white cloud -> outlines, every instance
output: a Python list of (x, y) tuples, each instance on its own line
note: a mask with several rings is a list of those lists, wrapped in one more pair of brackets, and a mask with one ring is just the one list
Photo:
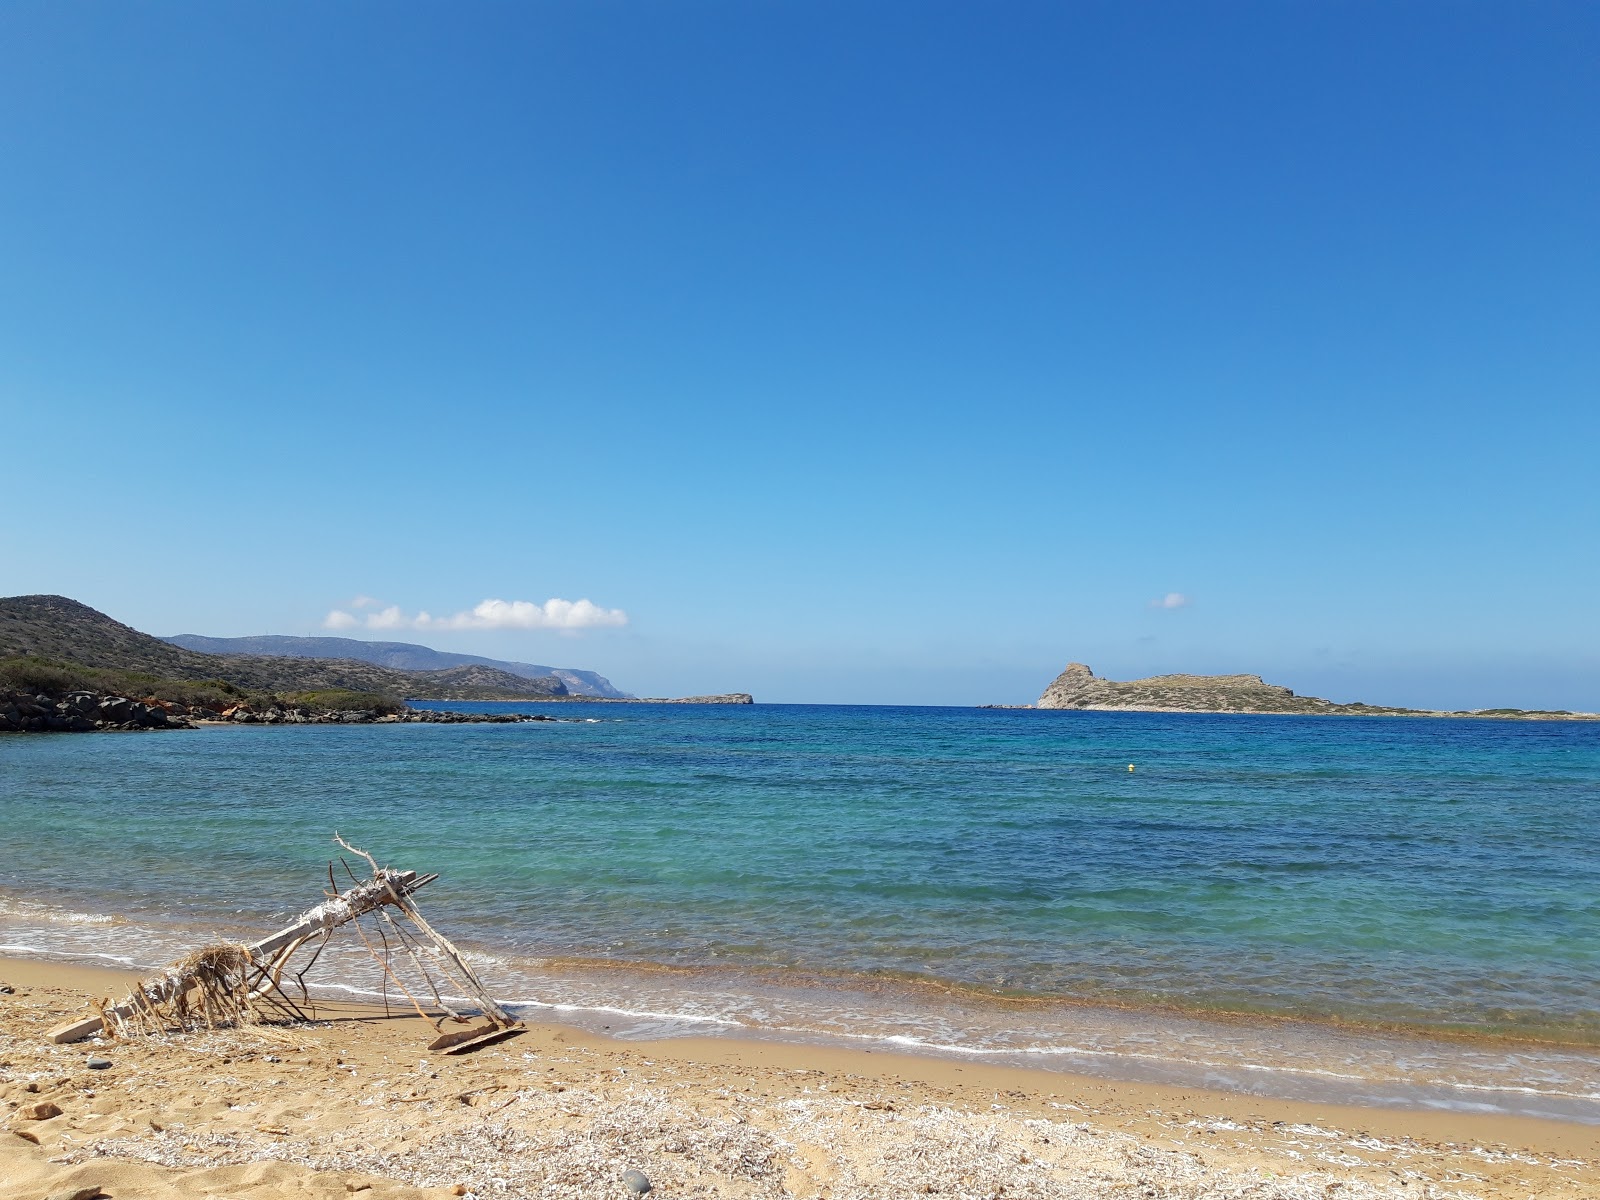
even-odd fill
[(350, 602), (352, 607), (358, 609), (363, 609), (376, 607), (382, 602), (375, 598), (365, 595), (357, 595)]
[[(365, 623), (368, 628), (386, 630), (407, 628), (410, 624), (398, 606), (389, 606), (376, 612), (368, 613), (365, 618)], [(419, 615), (426, 617), (425, 613)]]
[[(424, 610), (408, 618), (398, 606), (392, 605), (360, 615), (337, 609), (327, 614), (323, 623), (326, 628), (344, 630), (360, 627), (376, 630), (423, 629), (479, 630), (514, 629), (550, 629), (567, 632), (600, 627), (619, 627), (627, 624), (628, 618), (622, 609), (604, 609), (587, 599), (572, 601), (553, 597), (542, 604), (528, 601), (508, 601), (492, 598), (483, 601), (470, 610), (436, 618)], [(375, 607), (380, 603), (361, 596), (357, 607)]]
[(1150, 607), (1165, 610), (1174, 610), (1189, 606), (1192, 602), (1191, 598), (1183, 593), (1171, 592), (1162, 597), (1150, 601)]
[(425, 613), (418, 615), (418, 625), (458, 629), (574, 629), (625, 625), (628, 618), (622, 609), (603, 609), (585, 598), (574, 602), (553, 597), (541, 605), (527, 601), (484, 600), (470, 611), (443, 618), (431, 618)]

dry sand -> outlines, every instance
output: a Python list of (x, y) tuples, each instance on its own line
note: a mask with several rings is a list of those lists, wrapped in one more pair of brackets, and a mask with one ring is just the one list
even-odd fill
[[(425, 1051), (432, 1031), (417, 1018), (384, 1019), (353, 1009), (325, 1023), (61, 1046), (43, 1041), (44, 1030), (83, 1011), (86, 996), (126, 992), (131, 975), (32, 961), (0, 960), (0, 978), (16, 989), (0, 1001), (0, 1200), (40, 1200), (96, 1186), (116, 1200), (319, 1198), (398, 1200), (455, 1197), (631, 1197), (622, 1173), (643, 1170), (661, 1197), (790, 1197), (810, 1200), (929, 1195), (958, 1200), (1190, 1200), (1204, 1196), (1278, 1200), (1479, 1197), (1600, 1199), (1600, 1128), (1535, 1120), (1326, 1106), (887, 1054), (724, 1040), (619, 1042), (551, 1024), (455, 1059)], [(58, 1106), (60, 1115), (30, 1119), (30, 1105)], [(110, 1059), (110, 1069), (88, 1070), (91, 1053)]]

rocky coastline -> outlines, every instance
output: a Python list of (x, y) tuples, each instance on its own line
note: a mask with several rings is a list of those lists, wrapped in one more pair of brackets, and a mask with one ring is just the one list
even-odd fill
[(0, 733), (147, 731), (193, 729), (209, 724), (279, 724), (516, 723), (551, 722), (562, 719), (538, 714), (486, 714), (403, 708), (393, 712), (374, 709), (325, 710), (280, 703), (251, 705), (243, 703), (184, 704), (148, 697), (140, 699), (80, 690), (57, 694), (14, 690), (0, 692)]

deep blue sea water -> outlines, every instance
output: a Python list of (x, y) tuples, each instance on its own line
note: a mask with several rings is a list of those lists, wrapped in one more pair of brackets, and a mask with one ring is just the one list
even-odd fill
[[(949, 1052), (1055, 1056), (1059, 1065), (1285, 1091), (1250, 1071), (1350, 1079), (1345, 1096), (1390, 1101), (1399, 1091), (1450, 1087), (1542, 1096), (1525, 1109), (1600, 1119), (1600, 723), (1216, 716), (880, 707), (573, 705), (452, 707), (541, 711), (576, 720), (526, 725), (218, 728), (163, 734), (0, 738), (0, 942), (14, 953), (108, 954), (153, 966), (212, 931), (243, 935), (319, 900), (333, 829), (393, 864), (441, 874), (421, 899), (436, 923), (483, 958), (505, 993), (642, 1034), (721, 1026), (750, 1034), (882, 1039)], [(1439, 1028), (1564, 1043), (1564, 1048), (1428, 1039)]]

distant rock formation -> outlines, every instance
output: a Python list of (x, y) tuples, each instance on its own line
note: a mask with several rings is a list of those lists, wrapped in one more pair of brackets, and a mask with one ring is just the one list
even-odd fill
[(1248, 674), (1212, 675), (1170, 674), (1123, 682), (1101, 679), (1086, 664), (1073, 662), (1045, 689), (1035, 708), (1117, 711), (1235, 713), (1355, 716), (1466, 716), (1488, 718), (1535, 720), (1594, 720), (1596, 715), (1554, 710), (1494, 709), (1452, 712), (1377, 706), (1361, 703), (1340, 704), (1316, 697), (1299, 696), (1286, 687), (1265, 682), (1260, 676)]
[(1298, 696), (1286, 687), (1266, 683), (1259, 675), (1240, 674), (1211, 676), (1184, 674), (1162, 675), (1125, 683), (1097, 678), (1090, 667), (1074, 661), (1047, 688), (1037, 703), (1038, 708), (1063, 709), (1122, 709), (1168, 711), (1303, 713), (1332, 712), (1344, 707), (1322, 699)]

